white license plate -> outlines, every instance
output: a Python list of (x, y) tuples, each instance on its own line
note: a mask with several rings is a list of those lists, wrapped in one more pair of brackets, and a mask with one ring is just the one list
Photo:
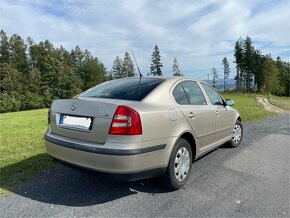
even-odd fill
[(84, 130), (89, 130), (91, 126), (92, 118), (84, 117), (79, 117), (64, 115), (62, 115), (61, 114), (59, 123), (61, 127), (64, 127), (77, 129)]

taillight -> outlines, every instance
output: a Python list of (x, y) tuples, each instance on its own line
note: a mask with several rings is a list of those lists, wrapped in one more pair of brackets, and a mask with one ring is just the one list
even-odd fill
[(50, 117), (51, 109), (49, 107), (48, 112), (48, 124), (50, 124)]
[(142, 134), (142, 129), (141, 120), (138, 112), (131, 108), (126, 106), (118, 106), (112, 121), (109, 133), (111, 134), (118, 135), (138, 135)]

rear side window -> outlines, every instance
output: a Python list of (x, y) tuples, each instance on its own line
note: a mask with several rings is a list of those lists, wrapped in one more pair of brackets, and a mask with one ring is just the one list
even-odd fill
[(192, 81), (184, 81), (186, 82), (181, 82), (181, 83), (177, 85), (173, 91), (173, 96), (178, 104), (183, 105), (206, 105), (206, 101), (204, 96), (199, 86), (196, 82)]
[(173, 97), (174, 97), (176, 102), (181, 105), (188, 105), (189, 103), (188, 99), (184, 91), (184, 89), (181, 84), (181, 83), (177, 85), (173, 91)]
[(80, 97), (106, 98), (113, 99), (131, 100), (136, 101), (140, 101), (144, 98), (153, 90), (164, 81), (164, 79), (146, 78), (136, 78), (118, 79), (106, 82), (96, 86), (88, 90), (80, 95)]

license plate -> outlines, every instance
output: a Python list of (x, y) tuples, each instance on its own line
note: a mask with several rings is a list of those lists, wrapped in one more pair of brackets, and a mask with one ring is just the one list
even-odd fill
[(61, 115), (60, 118), (59, 125), (62, 127), (77, 129), (82, 130), (90, 130), (92, 119), (93, 118), (83, 117), (78, 117), (65, 115)]

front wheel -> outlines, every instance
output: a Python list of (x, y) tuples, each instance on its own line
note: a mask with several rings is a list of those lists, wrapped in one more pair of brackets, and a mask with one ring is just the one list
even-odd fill
[(237, 120), (233, 129), (232, 138), (229, 142), (229, 146), (233, 148), (239, 146), (242, 140), (243, 136), (243, 127), (241, 121)]
[(187, 140), (180, 138), (177, 142), (171, 154), (168, 166), (166, 172), (162, 175), (161, 180), (162, 183), (167, 187), (173, 190), (175, 190), (179, 189), (185, 185), (189, 178), (191, 172), (192, 162), (192, 151), (189, 143)]

